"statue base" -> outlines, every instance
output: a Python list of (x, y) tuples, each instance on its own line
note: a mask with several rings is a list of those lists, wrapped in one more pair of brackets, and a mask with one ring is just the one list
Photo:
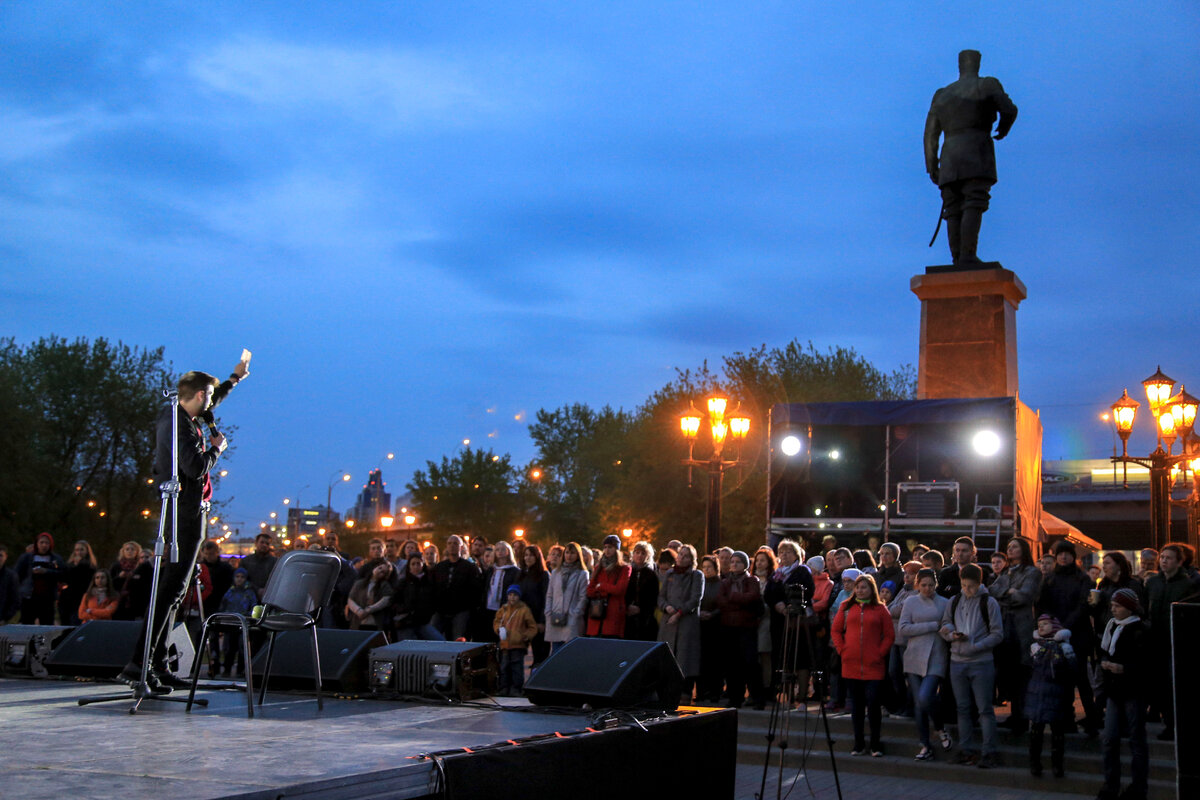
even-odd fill
[(921, 301), (920, 348), (918, 374), (918, 399), (1018, 396), (1018, 381), (1015, 312), (1027, 295), (1026, 288), (1013, 272), (1004, 268), (997, 262), (981, 262), (967, 266), (942, 265), (926, 267), (925, 274), (912, 277), (910, 287)]

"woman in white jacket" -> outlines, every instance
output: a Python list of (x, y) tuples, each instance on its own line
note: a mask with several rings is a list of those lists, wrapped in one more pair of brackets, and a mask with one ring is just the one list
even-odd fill
[(587, 599), (586, 594), (589, 576), (583, 564), (582, 550), (576, 542), (570, 542), (564, 548), (562, 564), (553, 570), (550, 576), (545, 608), (545, 641), (551, 643), (551, 654), (555, 652), (567, 642), (583, 634)]

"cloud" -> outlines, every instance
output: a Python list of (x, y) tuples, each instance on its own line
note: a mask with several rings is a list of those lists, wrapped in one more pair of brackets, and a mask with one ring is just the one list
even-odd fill
[(0, 112), (0, 162), (13, 162), (35, 158), (54, 153), (70, 144), (78, 138), (106, 124), (103, 115), (91, 109), (85, 108), (64, 113), (43, 115), (33, 114), (17, 109)]
[(478, 114), (494, 111), (500, 104), (493, 88), (489, 90), (462, 62), (447, 56), (414, 50), (356, 49), (332, 46), (309, 46), (264, 40), (240, 39), (219, 44), (215, 49), (193, 58), (187, 68), (190, 75), (210, 90), (269, 107), (321, 114), (335, 113), (350, 115), (359, 121), (382, 122), (401, 127), (433, 121), (459, 123)]

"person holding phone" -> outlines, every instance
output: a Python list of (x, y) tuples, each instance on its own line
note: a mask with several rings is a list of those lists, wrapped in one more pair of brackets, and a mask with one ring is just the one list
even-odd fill
[[(950, 645), (950, 677), (956, 703), (961, 751), (956, 763), (987, 768), (998, 766), (996, 742), (997, 726), (993, 705), (995, 674), (993, 651), (1004, 637), (1002, 617), (999, 605), (983, 585), (983, 573), (977, 564), (967, 564), (960, 568), (961, 593), (950, 600), (943, 614), (940, 634)], [(982, 756), (975, 743), (975, 721), (972, 717), (972, 698), (978, 711), (978, 720), (982, 735)]]

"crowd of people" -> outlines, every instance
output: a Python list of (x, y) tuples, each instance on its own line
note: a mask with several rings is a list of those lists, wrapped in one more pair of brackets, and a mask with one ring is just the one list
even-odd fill
[[(882, 714), (913, 719), (916, 761), (949, 756), (957, 741), (956, 763), (987, 768), (997, 765), (997, 706), (1009, 705), (1004, 725), (1028, 737), (1030, 772), (1040, 777), (1046, 727), (1050, 729), (1050, 766), (1055, 776), (1064, 774), (1066, 736), (1078, 728), (1089, 738), (1103, 734), (1104, 798), (1117, 798), (1121, 781), (1120, 740), (1128, 738), (1133, 778), (1120, 797), (1144, 797), (1148, 778), (1147, 722), (1162, 721), (1161, 740), (1174, 738), (1169, 604), (1197, 595), (1200, 584), (1191, 547), (1177, 543), (1141, 552), (1135, 566), (1122, 552), (1107, 552), (1092, 569), (1082, 569), (1074, 546), (1064, 539), (1035, 562), (1029, 541), (1016, 537), (983, 564), (970, 537), (958, 538), (947, 554), (915, 543), (906, 559), (897, 543), (851, 551), (828, 536), (810, 558), (801, 544), (787, 539), (749, 553), (726, 548), (700, 556), (693, 545), (674, 540), (660, 551), (644, 540), (625, 551), (620, 536), (607, 536), (598, 549), (570, 541), (543, 549), (536, 544), (449, 535), (441, 551), (433, 543), (373, 539), (357, 558), (340, 550), (336, 533), (308, 545), (339, 554), (343, 569), (322, 625), (381, 631), (391, 642), (406, 639), (489, 641), (498, 644), (501, 694), (521, 693), (525, 677), (557, 649), (578, 636), (667, 642), (686, 681), (682, 702), (763, 708), (769, 703), (826, 702), (826, 712), (851, 714), (854, 737), (851, 755), (882, 756)], [(97, 619), (139, 619), (148, 605), (153, 553), (129, 541), (109, 567), (100, 565), (87, 541), (75, 542), (68, 559), (56, 554), (54, 538), (44, 533), (8, 568), (8, 552), (0, 546), (0, 621), (70, 625)], [(224, 557), (217, 541), (203, 543), (193, 587), (177, 614), (197, 629), (204, 616), (219, 610), (247, 613), (259, 602), (277, 560), (271, 535), (263, 532), (245, 557)], [(208, 655), (210, 676), (242, 672), (238, 642), (227, 635)], [(1077, 695), (1084, 717), (1074, 720)]]

